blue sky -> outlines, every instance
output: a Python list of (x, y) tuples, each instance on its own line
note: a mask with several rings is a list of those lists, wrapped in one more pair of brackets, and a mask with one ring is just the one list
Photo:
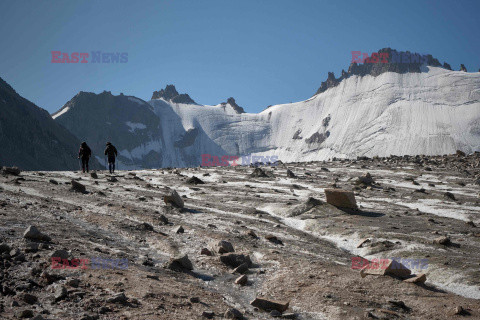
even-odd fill
[[(259, 112), (269, 105), (303, 100), (311, 97), (331, 70), (338, 76), (343, 68), (347, 69), (351, 59), (351, 51), (371, 52), (385, 47), (431, 54), (442, 62), (447, 61), (456, 71), (463, 62), (470, 73), (480, 68), (480, 18), (480, 1), (333, 1), (313, 0), (285, 1), (281, 0), (261, 1), (254, 0), (186, 1), (18, 1), (2, 0), (0, 4), (0, 29), (2, 33), (0, 51), (0, 76), (20, 94), (50, 112), (56, 111), (80, 91), (123, 93), (149, 100), (153, 91), (164, 88), (166, 84), (174, 84), (180, 93), (188, 93), (197, 102), (203, 104), (215, 104), (225, 101), (231, 96), (248, 112)], [(128, 52), (128, 63), (119, 64), (51, 64), (51, 51), (72, 52)]]

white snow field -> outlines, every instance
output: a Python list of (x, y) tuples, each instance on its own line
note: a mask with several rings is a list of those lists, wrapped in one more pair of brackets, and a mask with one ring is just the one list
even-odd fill
[[(352, 76), (336, 86), (305, 101), (273, 106), (258, 114), (237, 114), (230, 105), (207, 106), (186, 104), (177, 104), (161, 99), (149, 101), (161, 119), (164, 141), (177, 141), (185, 131), (198, 129), (198, 134), (192, 146), (180, 148), (166, 143), (164, 152), (178, 156), (184, 152), (200, 161), (202, 153), (218, 152), (218, 155), (238, 155), (251, 154), (277, 156), (284, 162), (322, 160), (337, 157), (408, 155), (424, 154), (429, 155), (450, 154), (459, 149), (469, 153), (480, 150), (480, 73), (468, 73), (427, 66), (426, 72), (401, 74), (390, 72), (376, 76)], [(190, 159), (166, 157), (168, 165), (187, 166)], [(316, 142), (306, 140), (316, 134), (318, 138)], [(297, 131), (297, 139), (293, 139)]]
[[(290, 104), (274, 105), (257, 114), (239, 113), (228, 103), (213, 106), (192, 104), (179, 104), (159, 98), (148, 102), (159, 117), (161, 134), (155, 137), (146, 136), (139, 145), (118, 151), (127, 159), (126, 163), (141, 163), (152, 151), (159, 155), (157, 167), (176, 167), (197, 166), (202, 163), (202, 153), (214, 156), (237, 155), (277, 156), (282, 162), (311, 161), (320, 161), (334, 158), (352, 158), (364, 156), (415, 155), (419, 154), (432, 155), (453, 154), (457, 149), (469, 153), (480, 150), (480, 73), (471, 73), (424, 66), (421, 73), (404, 73), (387, 72), (377, 76), (351, 76), (334, 87), (307, 100)], [(129, 132), (140, 132), (142, 124), (128, 123)], [(130, 170), (142, 168), (129, 165)], [(66, 108), (54, 117), (67, 112)]]

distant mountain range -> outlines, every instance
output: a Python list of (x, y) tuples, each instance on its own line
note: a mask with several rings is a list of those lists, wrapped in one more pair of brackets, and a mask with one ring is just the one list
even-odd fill
[[(213, 106), (197, 104), (188, 94), (179, 94), (173, 84), (154, 92), (149, 102), (132, 96), (114, 95), (105, 91), (99, 94), (80, 92), (52, 116), (59, 128), (66, 127), (78, 140), (84, 140), (90, 144), (97, 159), (102, 162), (105, 142), (111, 141), (119, 150), (122, 169), (198, 166), (202, 163), (202, 154), (240, 156), (249, 154), (275, 156), (284, 162), (321, 160), (350, 157), (429, 154), (427, 155), (454, 153), (458, 148), (468, 153), (480, 150), (480, 73), (453, 71), (447, 63), (443, 64), (429, 54), (425, 63), (404, 63), (352, 64), (338, 79), (331, 72), (313, 97), (301, 102), (271, 106), (258, 114), (247, 114), (232, 98)], [(389, 52), (389, 57), (400, 52), (387, 48), (378, 52)]]

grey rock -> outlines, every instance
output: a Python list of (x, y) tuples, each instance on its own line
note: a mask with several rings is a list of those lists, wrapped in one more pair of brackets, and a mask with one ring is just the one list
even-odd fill
[(109, 303), (116, 303), (125, 304), (128, 300), (128, 299), (123, 292), (122, 292), (114, 295), (106, 300)]
[(247, 255), (234, 253), (231, 253), (220, 256), (220, 261), (225, 264), (233, 268), (236, 268), (241, 265), (245, 263), (248, 267), (252, 267), (252, 262), (249, 256)]
[(11, 247), (7, 244), (5, 243), (1, 243), (0, 246), (0, 253), (9, 252), (11, 251)]
[(232, 273), (236, 273), (243, 274), (247, 272), (249, 268), (248, 263), (242, 263), (242, 264), (235, 268), (232, 272)]
[(238, 310), (234, 308), (230, 308), (225, 312), (224, 317), (224, 318), (229, 319), (243, 319), (243, 314)]
[(287, 177), (291, 178), (295, 178), (297, 176), (289, 169), (287, 169)]
[(235, 284), (238, 284), (242, 286), (246, 285), (248, 281), (248, 279), (247, 275), (243, 275), (239, 277), (235, 280)]
[(65, 299), (68, 293), (66, 287), (62, 285), (57, 285), (55, 291), (54, 295), (55, 301), (59, 301)]
[(189, 260), (188, 255), (178, 255), (170, 260), (167, 266), (167, 268), (175, 271), (190, 271), (194, 269), (193, 266), (192, 262)]
[(202, 317), (204, 317), (208, 319), (210, 319), (214, 318), (215, 314), (213, 311), (203, 311), (202, 313)]
[(2, 173), (4, 174), (17, 176), (20, 175), (21, 171), (18, 167), (3, 167), (2, 169)]
[(189, 184), (195, 184), (193, 185), (201, 184), (205, 184), (205, 182), (204, 182), (200, 179), (195, 176), (190, 177), (192, 178), (187, 179), (186, 183), (187, 182)]
[(171, 204), (179, 208), (183, 208), (184, 206), (184, 202), (183, 200), (176, 191), (177, 190), (171, 189), (169, 194), (165, 196), (164, 197), (164, 202), (167, 204)]
[(17, 318), (32, 318), (34, 315), (33, 311), (29, 309), (25, 309), (27, 310), (20, 310), (14, 313)]
[(48, 236), (42, 233), (34, 226), (29, 226), (24, 233), (23, 237), (27, 239), (33, 240), (48, 241), (46, 242), (51, 241), (51, 238)]
[(233, 246), (230, 242), (225, 240), (222, 240), (218, 242), (215, 247), (217, 252), (221, 254), (226, 253), (234, 252), (235, 251)]
[(65, 250), (61, 249), (57, 250), (56, 250), (50, 254), (50, 258), (58, 258), (58, 257), (62, 259), (68, 259), (70, 256), (69, 252)]
[(72, 187), (71, 188), (72, 191), (83, 193), (86, 193), (86, 187), (82, 184), (72, 179), (71, 182)]

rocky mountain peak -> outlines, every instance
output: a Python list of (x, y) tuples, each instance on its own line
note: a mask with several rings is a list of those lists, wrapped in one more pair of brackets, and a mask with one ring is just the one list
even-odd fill
[[(388, 72), (404, 73), (411, 72), (421, 72), (422, 63), (428, 66), (442, 67), (451, 70), (450, 65), (446, 62), (442, 65), (439, 61), (430, 54), (423, 55), (416, 53), (412, 53), (409, 51), (399, 51), (389, 48), (384, 48), (378, 51), (378, 55), (388, 53), (387, 62), (385, 63), (381, 62), (382, 58), (376, 63), (360, 63), (352, 62), (349, 67), (347, 73), (342, 69), (342, 75), (337, 79), (332, 72), (328, 72), (327, 80), (321, 83), (320, 87), (315, 94), (318, 94), (338, 85), (342, 80), (354, 75), (364, 76), (367, 75), (377, 76), (383, 73)], [(461, 68), (461, 71), (467, 71), (465, 70)]]
[(170, 101), (174, 103), (191, 104), (196, 104), (196, 103), (193, 99), (192, 100), (188, 94), (179, 94), (174, 85), (170, 84), (165, 87), (165, 89), (161, 89), (160, 91), (154, 91), (151, 99), (159, 99), (161, 98), (165, 100)]
[(225, 106), (227, 104), (231, 105), (232, 107), (238, 114), (245, 113), (244, 109), (238, 105), (233, 97), (231, 97), (227, 99), (227, 102), (224, 102), (221, 104)]

